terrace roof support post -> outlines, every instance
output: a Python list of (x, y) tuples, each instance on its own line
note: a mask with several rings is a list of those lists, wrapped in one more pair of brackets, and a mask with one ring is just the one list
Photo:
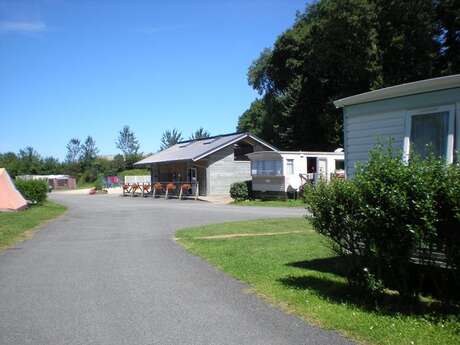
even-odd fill
[(141, 189), (142, 193), (141, 192), (142, 197), (144, 197), (145, 185), (145, 183), (142, 183), (142, 185)]
[(153, 183), (155, 179), (154, 168), (154, 164), (150, 164), (150, 175), (151, 181), (149, 182)]
[(182, 195), (183, 191), (182, 190), (182, 186), (178, 187), (180, 188), (179, 199), (180, 200), (182, 200)]
[(167, 187), (166, 188), (165, 199), (169, 198), (168, 197), (168, 193), (169, 191)]
[(155, 199), (156, 189), (153, 185), (153, 189), (152, 187), (153, 190), (152, 191), (153, 201)]
[(199, 183), (197, 180), (196, 184), (195, 199), (196, 200), (198, 199), (199, 191)]
[(186, 170), (185, 182), (190, 182), (190, 178), (189, 171), (191, 167), (190, 163), (187, 159), (186, 163), (186, 167), (185, 172)]

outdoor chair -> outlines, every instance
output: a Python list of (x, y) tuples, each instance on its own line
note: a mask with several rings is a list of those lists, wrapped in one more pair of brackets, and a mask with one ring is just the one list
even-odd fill
[(122, 186), (123, 192), (123, 196), (126, 196), (127, 194), (131, 194), (131, 186), (128, 184), (123, 184)]
[(179, 199), (182, 199), (183, 196), (188, 194), (191, 191), (192, 187), (190, 184), (186, 183), (187, 184), (183, 184), (180, 186), (180, 190)]
[(141, 191), (141, 188), (139, 184), (138, 183), (134, 183), (132, 186), (131, 190), (131, 194), (132, 196), (136, 196), (136, 193), (139, 191)]
[(176, 190), (176, 185), (173, 183), (168, 183), (166, 186), (166, 190), (165, 199), (167, 199), (169, 194), (175, 190)]
[(161, 193), (163, 190), (163, 186), (162, 184), (157, 182), (158, 183), (155, 183), (152, 187), (152, 192), (153, 198), (155, 198), (157, 193), (158, 194)]
[(151, 184), (147, 183), (146, 183), (142, 185), (142, 196), (144, 197), (151, 192)]

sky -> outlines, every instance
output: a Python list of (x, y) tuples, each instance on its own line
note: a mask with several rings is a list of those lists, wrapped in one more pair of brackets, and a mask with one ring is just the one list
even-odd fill
[(193, 131), (202, 126), (214, 135), (234, 132), (238, 118), (258, 95), (247, 83), (247, 69), (265, 47), (271, 47), (278, 36), (293, 24), (296, 12), (305, 10), (306, 0), (170, 0), (152, 1), (130, 0), (74, 0), (0, 1), (0, 152), (16, 151), (30, 145), (43, 156), (54, 156), (62, 160), (66, 153), (66, 145), (73, 136), (83, 140), (89, 135), (93, 136), (101, 154), (119, 154), (115, 141), (121, 128), (126, 124), (134, 131), (145, 153), (158, 151), (163, 130), (178, 128), (187, 139)]

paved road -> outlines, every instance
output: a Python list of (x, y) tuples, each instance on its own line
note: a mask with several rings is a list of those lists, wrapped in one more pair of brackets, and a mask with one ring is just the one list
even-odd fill
[(66, 215), (48, 224), (30, 240), (0, 254), (0, 344), (35, 345), (73, 344), (78, 345), (197, 344), (276, 345), (301, 344), (351, 344), (335, 333), (324, 331), (308, 325), (296, 317), (287, 315), (250, 294), (244, 293), (245, 285), (216, 270), (200, 259), (185, 252), (172, 238), (176, 229), (186, 226), (234, 220), (286, 216), (300, 216), (303, 210), (222, 206), (192, 201), (158, 200), (112, 196), (56, 195), (52, 197), (70, 207)]

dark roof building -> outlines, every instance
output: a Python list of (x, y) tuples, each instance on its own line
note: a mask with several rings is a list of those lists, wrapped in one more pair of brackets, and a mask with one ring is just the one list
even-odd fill
[(169, 148), (154, 154), (136, 163), (137, 166), (148, 166), (151, 170), (151, 182), (190, 182), (198, 189), (200, 195), (228, 195), (231, 183), (251, 180), (250, 163), (247, 154), (258, 151), (277, 150), (276, 148), (250, 133), (232, 133), (203, 139), (183, 141)]

